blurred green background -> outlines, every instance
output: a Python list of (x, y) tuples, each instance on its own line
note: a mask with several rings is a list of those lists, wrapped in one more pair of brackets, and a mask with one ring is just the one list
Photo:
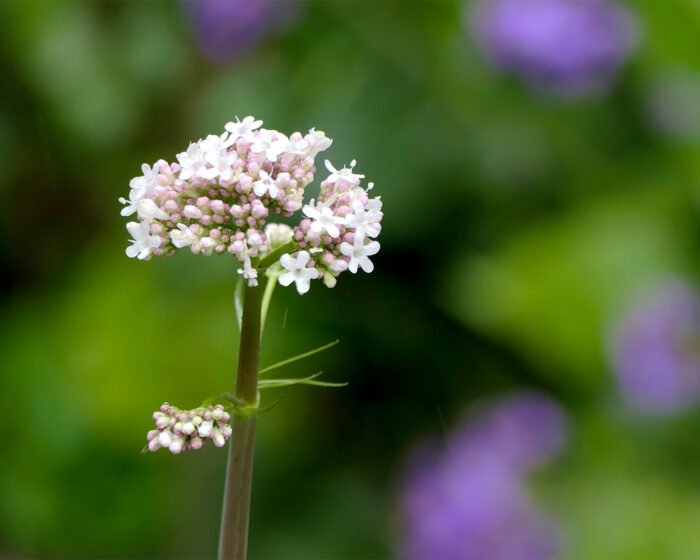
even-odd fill
[[(273, 7), (284, 16), (243, 51), (219, 61), (205, 56), (192, 29), (191, 13), (179, 2), (28, 1), (0, 2), (0, 170), (0, 257), (3, 267), (0, 306), (0, 405), (4, 415), (0, 469), (0, 558), (212, 558), (216, 548), (226, 452), (212, 448), (175, 457), (165, 452), (141, 455), (152, 412), (165, 400), (186, 408), (232, 386), (238, 339), (232, 300), (237, 265), (228, 256), (205, 258), (189, 254), (144, 263), (125, 258), (127, 235), (118, 202), (143, 162), (168, 159), (236, 116), (254, 115), (285, 133), (317, 127), (335, 140), (327, 156), (338, 165), (354, 159), (384, 200), (382, 246), (373, 275), (343, 275), (333, 291), (316, 284), (306, 297), (278, 288), (261, 356), (264, 365), (340, 337), (341, 345), (298, 366), (294, 374), (325, 370), (328, 379), (350, 381), (346, 389), (293, 388), (259, 421), (250, 552), (252, 558), (391, 558), (398, 538), (397, 479), (412, 444), (453, 424), (474, 400), (523, 388), (542, 390), (566, 407), (573, 428), (565, 456), (538, 475), (533, 491), (568, 533), (564, 558), (700, 558), (700, 414), (693, 408), (669, 416), (639, 415), (625, 403), (617, 387), (609, 355), (611, 325), (639, 296), (669, 277), (694, 284), (700, 272), (700, 134), (665, 130), (649, 110), (649, 93), (669, 75), (695, 76), (700, 70), (700, 3), (641, 0), (629, 5), (641, 28), (639, 43), (613, 87), (601, 94), (567, 99), (534, 90), (515, 77), (493, 71), (469, 35), (465, 3), (453, 1), (320, 1)], [(687, 106), (672, 101), (667, 108), (680, 126), (697, 124), (698, 88)]]

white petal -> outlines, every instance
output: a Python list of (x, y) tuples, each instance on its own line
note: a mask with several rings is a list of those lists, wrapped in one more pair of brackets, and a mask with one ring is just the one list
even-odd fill
[(299, 294), (302, 295), (308, 292), (310, 288), (310, 284), (309, 280), (303, 277), (297, 279), (296, 283), (296, 287)]
[(369, 258), (365, 256), (365, 257), (361, 258), (359, 262), (360, 265), (363, 271), (367, 273), (371, 273), (374, 269), (374, 264), (371, 262)]
[(130, 258), (135, 258), (138, 254), (140, 251), (140, 247), (136, 245), (132, 245), (126, 248), (126, 255)]
[(288, 270), (291, 270), (295, 268), (295, 262), (293, 258), (292, 258), (290, 254), (285, 254), (281, 256), (280, 260), (280, 264), (285, 268)]
[(295, 276), (292, 272), (288, 272), (286, 273), (281, 275), (278, 280), (281, 285), (286, 287), (290, 285), (291, 283), (295, 281)]
[(297, 256), (296, 263), (296, 267), (299, 268), (304, 268), (308, 263), (310, 259), (310, 254), (306, 251), (300, 251)]

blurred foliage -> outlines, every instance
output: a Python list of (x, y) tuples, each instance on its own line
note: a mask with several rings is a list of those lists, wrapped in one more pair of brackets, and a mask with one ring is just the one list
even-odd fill
[(142, 162), (172, 157), (190, 141), (218, 129), (235, 115), (253, 114), (282, 131), (317, 127), (336, 139), (328, 157), (337, 163), (358, 159), (358, 169), (376, 183), (387, 210), (375, 274), (344, 278), (332, 292), (319, 287), (303, 298), (280, 288), (266, 330), (263, 365), (340, 337), (342, 345), (294, 367), (290, 375), (325, 370), (329, 380), (349, 380), (348, 389), (293, 388), (259, 423), (250, 556), (260, 558), (386, 558), (396, 537), (395, 477), (412, 442), (449, 424), (477, 397), (525, 386), (546, 390), (566, 405), (575, 424), (567, 456), (534, 480), (540, 500), (559, 515), (569, 534), (567, 558), (688, 558), (700, 555), (698, 413), (664, 421), (636, 417), (619, 399), (607, 360), (609, 327), (636, 294), (671, 275), (697, 279), (699, 144), (658, 134), (645, 113), (646, 86), (669, 68), (700, 72), (700, 3), (634, 2), (643, 32), (638, 52), (610, 94), (572, 102), (537, 94), (516, 80), (493, 72), (474, 48), (465, 29), (465, 5), (458, 2), (306, 2), (294, 22), (244, 56), (218, 66), (201, 55), (180, 2), (14, 1), (0, 2), (0, 64), (5, 78), (0, 96), (0, 194), (0, 258), (3, 268), (0, 325), (0, 404), (10, 420), (3, 423), (0, 478), (0, 555), (10, 557), (83, 558), (199, 558), (215, 556), (225, 454), (212, 449), (179, 457), (138, 454), (153, 411), (164, 399), (187, 407), (232, 385), (237, 337), (232, 299), (236, 268), (227, 257), (205, 259), (183, 254), (165, 261), (135, 262), (125, 258), (126, 235), (117, 202)]

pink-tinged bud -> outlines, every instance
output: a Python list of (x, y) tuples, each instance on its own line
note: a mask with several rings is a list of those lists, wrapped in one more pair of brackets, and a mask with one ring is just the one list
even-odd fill
[(173, 441), (173, 437), (172, 433), (168, 430), (163, 430), (159, 435), (158, 439), (158, 443), (163, 447), (169, 447)]
[(221, 431), (222, 435), (226, 438), (229, 438), (232, 434), (232, 429), (230, 426), (226, 425), (222, 427), (221, 426)]
[(173, 437), (173, 439), (169, 447), (168, 447), (170, 451), (174, 454), (179, 454), (183, 449), (185, 443), (185, 439), (179, 436)]
[(205, 197), (199, 197), (196, 201), (197, 206), (204, 209), (204, 208), (208, 208), (209, 202), (209, 198)]
[(223, 201), (219, 200), (212, 200), (210, 204), (210, 207), (212, 211), (218, 214), (222, 214), (224, 211), (224, 205)]
[(237, 204), (235, 204), (231, 206), (230, 211), (231, 215), (235, 217), (239, 217), (242, 215), (243, 211), (241, 206)]
[(212, 417), (217, 421), (222, 419), (224, 413), (223, 408), (219, 407), (218, 405), (212, 413)]
[(184, 216), (190, 219), (199, 219), (202, 217), (202, 213), (200, 209), (193, 205), (186, 205), (182, 212)]
[(284, 209), (288, 212), (295, 212), (301, 208), (301, 204), (298, 201), (294, 200), (290, 200), (284, 205)]
[[(198, 432), (199, 436), (205, 438), (210, 436), (212, 432), (213, 427), (213, 423), (210, 419), (202, 422), (198, 427)], [(211, 413), (208, 414), (211, 416)], [(205, 415), (206, 418), (206, 412)]]
[(205, 226), (210, 226), (212, 222), (212, 217), (208, 215), (204, 215), (200, 218), (200, 222)]
[(236, 241), (235, 241), (231, 244), (231, 248), (234, 253), (240, 253), (244, 251), (245, 249), (245, 245), (242, 241), (238, 240)]
[(168, 416), (164, 416), (159, 418), (156, 420), (156, 426), (159, 430), (163, 430), (164, 429), (170, 425), (171, 418)]
[(157, 186), (152, 190), (153, 194), (156, 198), (167, 197), (167, 196), (169, 192), (169, 188), (161, 186)]
[(155, 167), (156, 167), (160, 174), (168, 174), (170, 170), (170, 164), (164, 160), (163, 159), (159, 159), (156, 163)]
[(158, 235), (163, 232), (163, 228), (160, 224), (153, 222), (150, 227), (151, 234)]
[(222, 419), (224, 422), (228, 422), (230, 419), (230, 415), (228, 412), (224, 412)]
[(216, 429), (212, 430), (211, 438), (213, 442), (216, 447), (222, 447), (225, 445), (225, 441), (226, 441), (223, 435), (219, 429), (215, 428)]
[(257, 219), (263, 218), (263, 217), (267, 216), (268, 212), (267, 208), (261, 203), (257, 204), (253, 203), (251, 211), (253, 217)]
[(147, 440), (150, 441), (151, 441), (159, 436), (159, 431), (157, 430), (150, 430), (147, 434)]
[(148, 444), (148, 449), (152, 452), (156, 452), (161, 446), (158, 440), (159, 439), (152, 439)]
[(351, 213), (351, 209), (348, 206), (344, 205), (339, 207), (335, 210), (335, 215), (342, 217), (344, 217)]
[(196, 436), (190, 440), (189, 444), (190, 448), (194, 450), (198, 450), (202, 448), (204, 443), (202, 439)]
[(212, 218), (214, 223), (219, 224), (219, 225), (224, 223), (225, 220), (224, 216), (217, 214), (215, 214)]
[(170, 406), (167, 402), (162, 405), (159, 408), (161, 412), (168, 414), (170, 411)]
[(352, 245), (354, 242), (354, 232), (346, 232), (342, 239), (346, 242)]
[(177, 210), (178, 209), (178, 205), (176, 201), (171, 199), (170, 199), (166, 201), (165, 206), (164, 204), (165, 208), (168, 212), (173, 212)]
[(189, 187), (188, 183), (180, 179), (176, 179), (173, 184), (173, 188), (178, 192), (181, 192), (185, 190)]
[(239, 192), (244, 193), (242, 194), (247, 194), (251, 192), (253, 180), (250, 176), (246, 175), (242, 175), (239, 179)]
[(241, 227), (247, 222), (241, 218), (239, 218), (235, 220), (235, 223), (237, 227)]
[(156, 180), (157, 184), (164, 187), (168, 186), (169, 182), (169, 178), (165, 175), (161, 173), (157, 175)]
[(182, 432), (187, 435), (193, 434), (192, 433), (196, 430), (195, 425), (191, 422), (185, 422), (182, 426)]
[(248, 170), (247, 170), (251, 177), (257, 177), (259, 173), (260, 169), (260, 168), (259, 164), (255, 161), (251, 161), (248, 166)]

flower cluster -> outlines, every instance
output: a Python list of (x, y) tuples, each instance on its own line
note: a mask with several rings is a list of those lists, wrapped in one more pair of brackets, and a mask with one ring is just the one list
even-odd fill
[[(160, 160), (152, 166), (142, 165), (143, 175), (132, 179), (129, 199), (121, 198), (123, 216), (137, 215), (138, 221), (129, 222), (126, 227), (133, 239), (126, 251), (128, 256), (144, 260), (153, 256), (169, 256), (186, 246), (194, 253), (207, 255), (229, 253), (235, 256), (242, 265), (239, 271), (251, 286), (257, 285), (258, 271), (255, 265), (264, 256), (284, 245), (283, 240), (290, 244), (289, 252), (281, 256), (279, 263), (285, 271), (278, 279), (285, 286), (294, 282), (300, 294), (308, 291), (310, 279), (323, 279), (328, 288), (334, 286), (339, 273), (345, 270), (369, 272), (374, 268), (369, 258), (379, 250), (379, 243), (374, 239), (380, 234), (382, 214), (380, 197), (370, 198), (371, 182), (366, 190), (360, 186), (361, 175), (354, 173), (355, 162), (348, 168), (336, 169), (329, 161), (324, 162), (331, 175), (323, 181), (318, 201), (303, 205), (305, 187), (314, 179), (316, 154), (330, 147), (332, 141), (322, 132), (311, 129), (306, 135), (296, 132), (289, 137), (278, 131), (261, 128), (262, 121), (247, 117), (227, 124), (222, 135), (211, 135), (190, 145), (186, 151), (177, 155), (177, 164)], [(301, 210), (305, 216), (294, 230), (281, 223), (266, 224), (273, 215), (288, 217)]]
[(487, 0), (473, 3), (469, 13), (473, 37), (496, 67), (519, 75), (536, 88), (572, 96), (579, 96), (608, 88), (637, 43), (637, 33), (634, 19), (629, 12), (612, 1), (602, 0)]
[(527, 493), (526, 477), (532, 469), (540, 466), (560, 452), (566, 440), (566, 420), (560, 407), (544, 395), (533, 393), (519, 393), (489, 404), (448, 436), (447, 443), (430, 442), (417, 449), (410, 461), (401, 485), (400, 508), (403, 532), (397, 556), (404, 559), (462, 559), (511, 558), (539, 560), (556, 557), (560, 543), (560, 531), (553, 521), (532, 502)]
[(622, 395), (630, 406), (638, 411), (653, 414), (672, 414), (697, 404), (700, 399), (700, 297), (694, 288), (683, 282), (676, 281), (660, 287), (647, 298), (635, 305), (617, 324), (612, 339), (612, 362)]
[(189, 449), (196, 450), (202, 448), (208, 438), (218, 447), (222, 447), (233, 431), (229, 424), (230, 414), (220, 405), (201, 407), (191, 410), (181, 410), (165, 402), (153, 415), (157, 429), (149, 431), (147, 435), (148, 443), (147, 447), (150, 451), (154, 452), (163, 447), (176, 454)]

